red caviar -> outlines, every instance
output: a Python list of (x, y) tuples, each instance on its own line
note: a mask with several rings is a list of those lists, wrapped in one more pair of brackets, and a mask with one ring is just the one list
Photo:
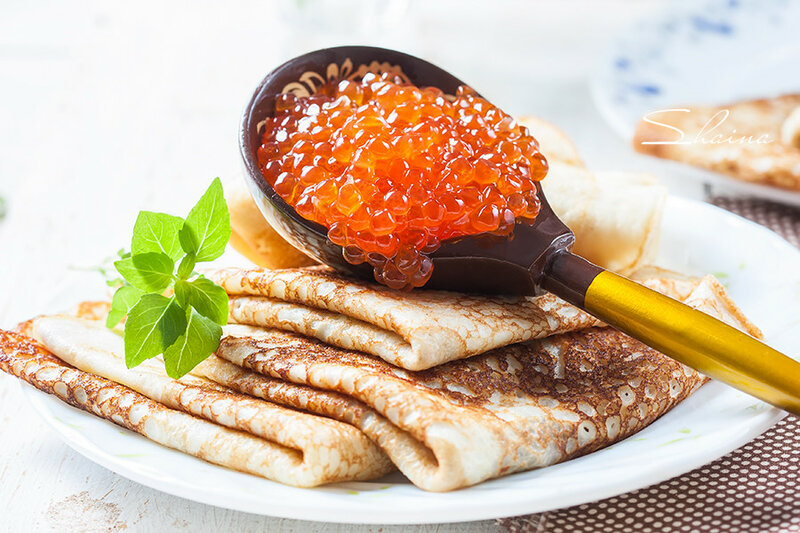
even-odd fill
[(366, 74), (360, 81), (344, 80), (327, 84), (312, 96), (299, 98), (290, 93), (277, 97), (274, 117), (267, 118), (258, 157), (262, 172), (275, 191), (303, 217), (327, 226), (329, 240), (343, 247), (344, 259), (353, 264), (368, 262), (373, 266), (376, 280), (395, 289), (424, 286), (434, 269), (429, 257), (444, 240), (482, 233), (510, 236), (517, 219), (532, 221), (541, 209), (534, 184), (545, 176), (549, 167), (535, 139), (511, 117), (463, 85), (453, 99), (434, 87), (419, 88), (387, 75)]

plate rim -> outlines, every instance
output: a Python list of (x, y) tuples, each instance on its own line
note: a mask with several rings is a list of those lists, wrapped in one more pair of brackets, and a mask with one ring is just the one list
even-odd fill
[[(48, 401), (57, 402), (83, 416), (97, 418), (21, 381), (19, 387), (36, 412), (66, 445), (90, 461), (122, 477), (157, 491), (210, 506), (267, 517), (326, 523), (365, 525), (416, 525), (473, 522), (533, 514), (590, 503), (636, 491), (674, 478), (710, 463), (746, 444), (766, 432), (786, 416), (785, 412), (772, 407), (761, 413), (764, 420), (739, 434), (738, 438), (728, 440), (725, 445), (715, 448), (706, 448), (706, 453), (694, 455), (691, 461), (685, 461), (677, 468), (667, 460), (622, 480), (618, 478), (602, 490), (593, 487), (572, 493), (556, 506), (541, 504), (537, 506), (518, 500), (499, 505), (494, 501), (490, 510), (480, 506), (460, 507), (457, 521), (441, 515), (441, 509), (415, 511), (412, 521), (406, 509), (387, 516), (381, 515), (385, 510), (377, 508), (351, 519), (343, 519), (342, 512), (329, 509), (316, 509), (313, 516), (309, 516), (309, 508), (301, 503), (281, 503), (264, 502), (264, 507), (258, 510), (246, 505), (240, 505), (233, 499), (219, 500), (207, 492), (197, 491), (186, 482), (165, 485), (127, 465), (125, 460), (111, 455), (91, 443), (87, 445), (85, 438), (74, 438), (72, 429), (58, 421), (46, 405)], [(124, 429), (102, 419), (112, 429)], [(425, 493), (435, 499), (441, 493)], [(280, 484), (263, 478), (264, 482)], [(150, 440), (151, 445), (162, 446)], [(132, 431), (132, 436), (142, 437)], [(623, 444), (625, 440), (613, 444)]]
[[(219, 492), (198, 490), (187, 480), (164, 480), (139, 471), (135, 461), (110, 454), (66, 423), (59, 420), (49, 406), (56, 405), (75, 410), (78, 415), (107, 424), (110, 430), (128, 430), (71, 406), (19, 380), (19, 385), (23, 394), (46, 424), (71, 448), (89, 460), (123, 477), (156, 490), (208, 505), (267, 516), (310, 521), (349, 524), (431, 524), (475, 521), (523, 515), (572, 506), (608, 498), (636, 490), (671, 479), (718, 459), (743, 445), (765, 432), (784, 417), (787, 413), (776, 408), (769, 407), (755, 414), (748, 426), (731, 438), (711, 446), (700, 447), (698, 452), (688, 457), (680, 456), (676, 459), (667, 453), (663, 460), (652, 462), (638, 469), (627, 469), (626, 475), (600, 487), (593, 485), (531, 502), (524, 497), (524, 487), (519, 498), (505, 498), (500, 502), (485, 497), (479, 506), (473, 501), (453, 504), (446, 501), (459, 491), (445, 493), (425, 493), (427, 497), (443, 500), (442, 506), (415, 510), (412, 514), (403, 505), (390, 512), (380, 506), (359, 510), (357, 515), (342, 513), (340, 500), (335, 500), (337, 506), (310, 509), (297, 499), (289, 501), (265, 501), (258, 509)], [(800, 251), (771, 230), (718, 207), (702, 202), (669, 195), (667, 202), (677, 209), (699, 209), (735, 219), (780, 245), (788, 247), (800, 256)], [(252, 476), (260, 481), (281, 486), (279, 483)], [(503, 494), (515, 492), (513, 488), (501, 488)], [(130, 431), (131, 436), (143, 439), (140, 435)], [(314, 489), (301, 489), (285, 486), (294, 490), (318, 490)], [(148, 440), (148, 445), (161, 446)], [(611, 446), (622, 445), (626, 439)]]

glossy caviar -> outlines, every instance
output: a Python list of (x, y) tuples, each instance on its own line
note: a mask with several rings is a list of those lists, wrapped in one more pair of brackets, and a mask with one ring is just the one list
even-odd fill
[(532, 222), (541, 208), (534, 184), (545, 176), (549, 167), (534, 138), (510, 116), (462, 85), (453, 99), (434, 87), (419, 88), (387, 75), (366, 74), (361, 81), (344, 81), (326, 84), (312, 96), (299, 98), (290, 93), (277, 97), (274, 116), (266, 120), (258, 158), (263, 173), (276, 192), (303, 217), (327, 226), (329, 240), (343, 247), (344, 259), (353, 264), (367, 262), (374, 267), (376, 281), (401, 290), (426, 284), (434, 268), (430, 256), (444, 240), (482, 233), (510, 236), (518, 218)]

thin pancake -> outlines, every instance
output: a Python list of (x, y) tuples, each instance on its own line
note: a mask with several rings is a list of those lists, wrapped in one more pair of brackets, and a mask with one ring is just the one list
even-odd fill
[(230, 295), (230, 319), (237, 323), (273, 327), (305, 334), (344, 348), (359, 350), (378, 356), (395, 365), (410, 370), (422, 370), (449, 361), (481, 353), (496, 347), (556, 333), (589, 327), (598, 323), (596, 319), (549, 294), (534, 298), (474, 296), (446, 291), (425, 291), (399, 292), (380, 285), (352, 280), (323, 266), (302, 269), (264, 270), (225, 269), (207, 273), (208, 277), (223, 287)]
[(0, 369), (17, 377), (71, 405), (138, 433), (158, 443), (225, 467), (261, 476), (291, 485), (306, 487), (358, 477), (369, 478), (378, 476), (386, 472), (386, 462), (378, 461), (364, 465), (372, 470), (356, 470), (329, 468), (326, 462), (309, 463), (305, 450), (289, 447), (239, 431), (226, 428), (167, 407), (115, 382), (71, 367), (53, 355), (43, 346), (33, 339), (17, 333), (0, 330)]
[(725, 174), (741, 180), (762, 183), (794, 190), (800, 190), (800, 147), (791, 144), (781, 133), (785, 122), (800, 106), (800, 94), (788, 94), (780, 97), (741, 101), (719, 106), (680, 106), (650, 115), (651, 121), (643, 120), (638, 124), (633, 141), (634, 148), (639, 152), (704, 168)]
[(666, 189), (651, 175), (639, 173), (611, 172), (593, 173), (583, 168), (554, 162), (542, 186), (549, 203), (557, 215), (575, 234), (574, 252), (607, 269), (626, 274), (654, 261), (657, 254), (663, 205), (666, 198)]
[(377, 447), (359, 431), (347, 424), (298, 411), (246, 396), (203, 379), (188, 376), (178, 381), (169, 378), (163, 370), (163, 363), (154, 360), (146, 361), (131, 370), (127, 368), (121, 355), (123, 351), (122, 339), (98, 321), (59, 315), (33, 319), (24, 325), (24, 330), (62, 360), (87, 373), (109, 379), (172, 409), (181, 410), (214, 423), (247, 433), (291, 451), (301, 459), (291, 469), (280, 474), (280, 481), (299, 486), (311, 486), (336, 480), (370, 479), (392, 471), (391, 463)]
[[(516, 297), (487, 297), (440, 291), (415, 291), (403, 293), (378, 285), (350, 279), (323, 267), (269, 271), (271, 270), (224, 269), (207, 274), (230, 294), (230, 320), (237, 323), (276, 328), (303, 334), (343, 348), (366, 352), (407, 370), (423, 370), (447, 362), (479, 354), (498, 347), (564, 332), (579, 330), (600, 324), (595, 318), (549, 293), (532, 298)], [(644, 281), (667, 295), (678, 286), (661, 272), (660, 277)], [(694, 289), (698, 280), (680, 281)]]

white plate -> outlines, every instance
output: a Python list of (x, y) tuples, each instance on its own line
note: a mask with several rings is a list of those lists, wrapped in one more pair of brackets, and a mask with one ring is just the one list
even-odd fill
[[(433, 523), (478, 520), (543, 511), (601, 499), (656, 483), (703, 465), (744, 444), (777, 422), (784, 413), (720, 383), (710, 383), (643, 431), (608, 448), (562, 464), (486, 482), (472, 488), (441, 494), (422, 492), (398, 474), (376, 482), (342, 483), (314, 489), (297, 489), (216, 466), (163, 447), (105, 421), (71, 407), (28, 386), (25, 393), (42, 416), (70, 446), (88, 458), (128, 478), (154, 488), (200, 502), (253, 513), (298, 519), (351, 523)], [(665, 208), (661, 265), (692, 274), (714, 272), (726, 285), (749, 317), (762, 327), (769, 343), (789, 354), (800, 353), (800, 252), (774, 233), (720, 209), (698, 202), (670, 197)]]
[[(800, 40), (797, 36), (800, 23), (800, 3), (787, 0), (713, 0), (670, 5), (661, 15), (640, 22), (628, 29), (614, 42), (600, 64), (592, 80), (592, 91), (596, 104), (613, 129), (627, 140), (631, 140), (636, 124), (649, 112), (684, 105), (719, 105), (743, 99), (767, 97), (800, 92)], [(737, 180), (717, 173), (669, 161), (671, 171), (732, 191), (800, 206), (800, 193)]]

